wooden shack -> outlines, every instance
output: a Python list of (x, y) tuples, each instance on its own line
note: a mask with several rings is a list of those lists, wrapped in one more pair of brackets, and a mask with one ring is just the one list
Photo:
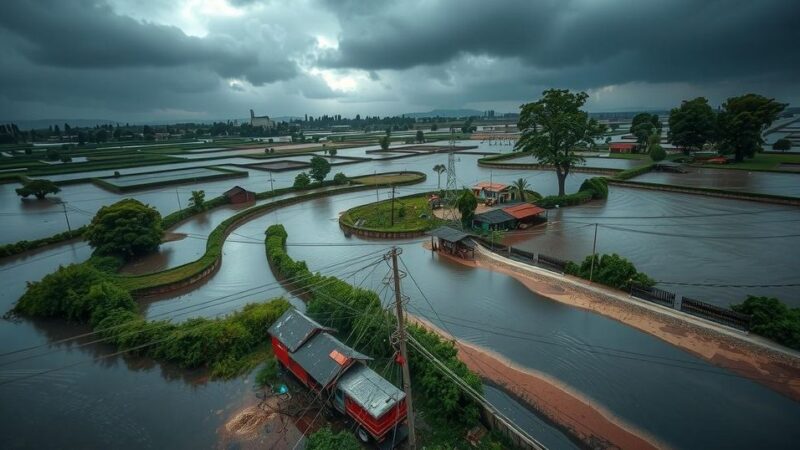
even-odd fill
[(440, 251), (462, 259), (474, 259), (474, 255), (475, 245), (468, 234), (456, 229), (447, 226), (443, 226), (427, 233), (432, 238), (432, 249)]
[(239, 186), (235, 186), (227, 191), (223, 194), (228, 200), (229, 203), (234, 204), (238, 204), (252, 202), (256, 201), (256, 195), (254, 192), (248, 191), (243, 188)]

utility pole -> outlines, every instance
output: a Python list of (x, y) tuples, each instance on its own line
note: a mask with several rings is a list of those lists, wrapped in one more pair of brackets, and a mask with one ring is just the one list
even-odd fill
[(395, 187), (396, 186), (392, 185), (391, 200), (391, 218), (390, 223), (392, 227), (394, 224), (394, 209), (395, 191)]
[(67, 227), (68, 225), (68, 231), (71, 232), (71, 228), (66, 207), (66, 202), (61, 201), (63, 209), (63, 211), (65, 216)]
[(181, 205), (180, 199), (177, 187), (175, 190), (177, 201), (179, 206), (179, 210), (181, 210), (183, 209)]
[[(379, 188), (378, 190), (379, 183), (376, 183), (376, 202), (380, 202), (379, 195)], [(374, 176), (378, 175), (377, 174), (377, 170), (374, 171)]]
[(599, 224), (595, 223), (594, 238), (593, 243), (592, 258), (590, 268), (590, 275), (589, 280), (591, 283), (593, 276), (593, 270), (596, 252), (596, 247), (597, 235), (598, 225)]
[(409, 449), (416, 450), (416, 439), (410, 375), (409, 368), (409, 362), (406, 344), (406, 333), (405, 329), (400, 284), (400, 279), (397, 258), (399, 251), (397, 247), (393, 247), (391, 252), (396, 310), (398, 322), (398, 326), (397, 331), (399, 339), (399, 344), (402, 361), (403, 387), (406, 397), (407, 417), (409, 432)]
[(271, 188), (271, 192), (275, 193), (274, 192), (274, 179), (272, 175), (272, 172), (269, 172), (270, 176), (269, 180), (270, 182)]

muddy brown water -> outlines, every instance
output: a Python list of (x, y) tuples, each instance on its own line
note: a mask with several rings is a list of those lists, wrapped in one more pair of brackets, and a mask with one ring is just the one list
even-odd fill
[(682, 186), (710, 188), (734, 191), (750, 192), (795, 197), (800, 197), (800, 175), (788, 173), (777, 173), (741, 170), (735, 169), (718, 169), (687, 167), (688, 173), (651, 172), (635, 177), (632, 181), (675, 185)]

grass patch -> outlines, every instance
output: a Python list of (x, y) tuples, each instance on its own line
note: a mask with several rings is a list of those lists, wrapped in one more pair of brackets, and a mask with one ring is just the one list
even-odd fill
[[(419, 172), (403, 172), (399, 173), (391, 173), (374, 175), (362, 176), (349, 179), (354, 183), (366, 185), (379, 185), (407, 183), (415, 180), (424, 181), (425, 175)], [(419, 180), (421, 176), (423, 178)]]
[(388, 200), (355, 207), (345, 212), (340, 219), (342, 223), (356, 228), (377, 231), (391, 231), (402, 232), (425, 231), (433, 228), (443, 222), (434, 216), (427, 200), (427, 194), (416, 194), (411, 196), (396, 198), (394, 204), (394, 222), (392, 226), (392, 201)]

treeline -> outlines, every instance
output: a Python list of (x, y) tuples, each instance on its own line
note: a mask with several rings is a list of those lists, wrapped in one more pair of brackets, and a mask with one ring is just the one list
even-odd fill
[[(380, 298), (374, 291), (355, 287), (337, 278), (311, 273), (304, 261), (295, 261), (286, 253), (285, 246), (287, 235), (283, 225), (277, 224), (267, 228), (265, 243), (268, 260), (278, 276), (291, 281), (292, 287), (305, 291), (308, 302), (307, 313), (316, 320), (337, 330), (340, 336), (356, 335), (369, 337), (356, 343), (356, 349), (374, 358), (391, 358), (396, 351), (383, 336), (389, 336), (396, 326), (396, 317), (381, 307)], [(416, 397), (426, 411), (427, 420), (441, 420), (445, 424), (458, 424), (461, 428), (476, 425), (479, 415), (478, 406), (456, 385), (439, 372), (435, 366), (416, 352), (411, 352), (410, 364)], [(409, 329), (410, 334), (478, 392), (482, 391), (481, 380), (457, 358), (457, 350), (453, 344), (420, 327), (411, 325)]]
[(776, 298), (768, 297), (749, 296), (742, 304), (731, 305), (734, 311), (750, 315), (752, 319), (750, 331), (766, 337), (796, 350), (800, 350), (800, 308), (791, 308)]

